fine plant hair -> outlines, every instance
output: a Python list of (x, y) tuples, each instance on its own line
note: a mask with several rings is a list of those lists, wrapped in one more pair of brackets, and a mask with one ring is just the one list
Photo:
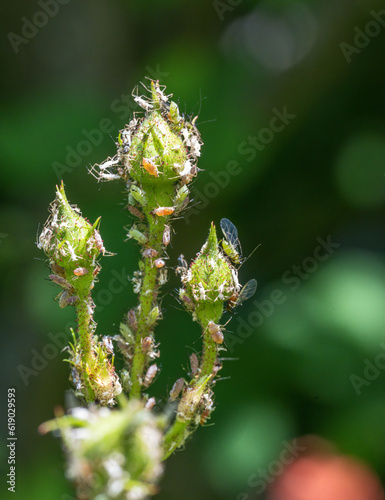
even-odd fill
[[(242, 260), (237, 230), (229, 219), (222, 219), (220, 223), (224, 238), (218, 242), (215, 226), (211, 224), (207, 240), (194, 260), (188, 264), (181, 253), (176, 270), (181, 282), (177, 298), (197, 325), (197, 338), (201, 337), (202, 350), (189, 356), (189, 372), (175, 381), (165, 403), (151, 396), (151, 386), (159, 370), (160, 353), (155, 331), (163, 315), (158, 295), (168, 280), (167, 249), (173, 234), (172, 225), (175, 218), (183, 218), (190, 200), (190, 185), (199, 173), (197, 163), (201, 152), (202, 140), (195, 123), (197, 117), (191, 120), (180, 113), (178, 106), (156, 81), (151, 81), (146, 95), (141, 96), (134, 90), (133, 97), (143, 111), (135, 113), (129, 124), (119, 131), (116, 155), (91, 168), (90, 172), (101, 182), (119, 182), (124, 184), (127, 197), (127, 209), (135, 222), (127, 229), (127, 238), (140, 247), (139, 266), (131, 280), (138, 299), (136, 305), (129, 308), (120, 322), (119, 332), (112, 336), (100, 333), (93, 318), (95, 306), (92, 297), (93, 286), (101, 270), (100, 259), (107, 254), (100, 232), (100, 217), (92, 224), (82, 216), (80, 210), (68, 202), (62, 181), (50, 206), (50, 214), (38, 239), (38, 246), (46, 255), (50, 269), (49, 278), (60, 290), (56, 300), (60, 308), (74, 307), (78, 325), (67, 348), (70, 379), (76, 403), (64, 413), (58, 411), (53, 420), (41, 424), (39, 429), (42, 434), (53, 432), (61, 438), (66, 456), (66, 476), (74, 483), (77, 499), (118, 500), (144, 499), (156, 494), (166, 459), (183, 445), (196, 429), (210, 420), (214, 407), (214, 387), (222, 366), (221, 352), (225, 350), (226, 331), (221, 319), (226, 310), (231, 311), (255, 293), (257, 283), (253, 278), (243, 288), (238, 281), (238, 270)], [(115, 353), (120, 361), (115, 368)]]

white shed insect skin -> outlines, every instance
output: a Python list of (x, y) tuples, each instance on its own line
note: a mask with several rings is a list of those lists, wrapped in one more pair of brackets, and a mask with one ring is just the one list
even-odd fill
[(165, 225), (162, 239), (164, 246), (168, 246), (168, 245), (170, 242), (171, 231), (170, 226), (166, 225)]
[(124, 129), (120, 131), (119, 138), (121, 142), (121, 148), (123, 153), (126, 154), (128, 153), (131, 145), (131, 134), (130, 130), (126, 129)]
[(102, 340), (103, 342), (103, 344), (108, 352), (112, 354), (114, 353), (114, 350), (112, 341), (110, 337), (106, 336), (104, 336)]
[(165, 268), (161, 268), (159, 269), (158, 278), (158, 282), (160, 286), (165, 285), (163, 284), (167, 283), (168, 276), (167, 273), (167, 269)]
[[(80, 257), (76, 255), (75, 251), (72, 245), (67, 241), (64, 242), (66, 243), (71, 259), (71, 260), (75, 261), (79, 259)], [(64, 251), (64, 247), (63, 245), (63, 249)]]
[(199, 363), (197, 355), (194, 353), (192, 353), (189, 358), (190, 362), (190, 365), (191, 373), (195, 378), (196, 374), (197, 376)]
[(154, 408), (156, 401), (155, 397), (150, 397), (152, 398), (149, 398), (145, 405), (145, 409), (148, 410), (152, 410)]
[(177, 399), (179, 395), (182, 390), (185, 383), (185, 380), (182, 378), (178, 378), (180, 379), (177, 379), (172, 388), (169, 394), (169, 401), (173, 401)]
[(158, 255), (158, 251), (152, 248), (147, 248), (142, 251), (143, 258), (154, 258)]
[(208, 330), (214, 342), (218, 344), (222, 344), (224, 340), (224, 338), (220, 325), (215, 324), (213, 321), (209, 321), (208, 326)]
[(153, 107), (153, 105), (141, 97), (139, 96), (135, 96), (133, 95), (135, 102), (141, 107), (145, 110), (148, 111), (152, 109)]
[(155, 377), (158, 370), (158, 368), (156, 364), (152, 364), (148, 369), (144, 378), (142, 386), (143, 385), (146, 389), (152, 383)]
[(222, 363), (217, 360), (218, 361), (215, 361), (212, 373), (213, 377), (214, 378), (217, 374), (220, 369), (222, 369)]

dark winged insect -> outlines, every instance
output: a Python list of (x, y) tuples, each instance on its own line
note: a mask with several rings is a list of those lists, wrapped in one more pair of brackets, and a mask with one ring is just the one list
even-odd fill
[(225, 238), (222, 242), (222, 246), (223, 250), (227, 256), (234, 264), (239, 265), (242, 263), (242, 252), (240, 242), (238, 236), (238, 231), (234, 224), (227, 218), (223, 218), (220, 222), (221, 229)]
[(239, 293), (237, 292), (232, 295), (228, 301), (227, 305), (227, 309), (230, 313), (235, 307), (242, 305), (241, 304), (245, 301), (250, 298), (255, 294), (257, 287), (257, 282), (255, 279), (251, 279), (245, 284)]

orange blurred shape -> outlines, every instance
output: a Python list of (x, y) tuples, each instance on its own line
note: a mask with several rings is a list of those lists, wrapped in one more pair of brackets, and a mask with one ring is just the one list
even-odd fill
[(302, 439), (301, 444), (310, 444), (305, 441), (312, 441), (312, 451), (307, 448), (308, 452), (291, 463), (269, 488), (268, 500), (384, 500), (384, 491), (376, 475), (364, 464), (350, 457), (332, 453), (331, 447), (325, 447), (325, 441), (318, 451), (314, 446), (315, 436), (310, 439)]

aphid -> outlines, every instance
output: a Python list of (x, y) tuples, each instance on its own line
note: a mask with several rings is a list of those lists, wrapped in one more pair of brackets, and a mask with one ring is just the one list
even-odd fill
[(209, 417), (211, 413), (211, 409), (205, 408), (207, 409), (204, 409), (200, 417), (200, 425), (204, 425)]
[(198, 371), (198, 367), (199, 363), (197, 355), (194, 353), (192, 353), (189, 358), (190, 362), (191, 373), (194, 377), (196, 375)]
[(152, 410), (154, 408), (156, 401), (155, 397), (150, 397), (152, 398), (149, 398), (145, 405), (145, 409), (150, 410)]
[(229, 298), (227, 305), (227, 309), (230, 313), (235, 307), (242, 305), (241, 304), (245, 301), (250, 298), (255, 294), (257, 287), (257, 281), (254, 279), (250, 279), (244, 286), (239, 293), (234, 291), (233, 295)]
[(52, 274), (50, 274), (49, 277), (54, 283), (59, 285), (63, 288), (67, 289), (71, 289), (73, 288), (71, 284), (64, 278), (58, 275)]
[(185, 306), (189, 308), (191, 308), (194, 306), (194, 302), (193, 301), (189, 296), (185, 294), (185, 290), (181, 288), (179, 291), (179, 296), (182, 301), (183, 301)]
[(182, 204), (185, 200), (189, 193), (189, 190), (187, 186), (185, 185), (183, 185), (177, 192), (175, 198), (175, 203), (178, 205)]
[(169, 394), (169, 401), (173, 401), (177, 399), (184, 385), (185, 381), (183, 378), (178, 378), (180, 379), (177, 379), (172, 388)]
[(135, 311), (136, 310), (132, 309), (128, 311), (127, 316), (128, 323), (130, 327), (133, 331), (136, 331), (137, 329), (137, 320), (136, 316)]
[(88, 269), (83, 267), (78, 267), (80, 268), (76, 268), (73, 272), (76, 276), (83, 276), (89, 273)]
[(142, 253), (143, 257), (148, 258), (154, 258), (158, 255), (158, 251), (152, 248), (147, 248), (142, 251)]
[(147, 317), (147, 324), (150, 326), (152, 326), (157, 320), (160, 315), (160, 310), (158, 306), (154, 306), (149, 313)]
[(159, 269), (163, 267), (164, 267), (165, 263), (165, 261), (163, 259), (159, 258), (160, 259), (156, 259), (154, 262), (155, 267), (157, 267)]
[(212, 321), (209, 321), (208, 325), (208, 329), (210, 334), (212, 338), (215, 343), (219, 344), (223, 343), (224, 339), (224, 338), (220, 325), (218, 325)]
[(153, 339), (149, 336), (147, 336), (142, 339), (142, 350), (145, 354), (146, 353), (153, 347), (154, 343)]
[(218, 362), (220, 361), (215, 361), (213, 368), (212, 374), (214, 379), (214, 377), (215, 377), (220, 369), (222, 369), (222, 363)]
[(104, 255), (105, 253), (105, 248), (103, 244), (103, 241), (98, 230), (96, 228), (94, 231), (94, 237), (96, 246), (100, 252)]
[(68, 304), (67, 305), (67, 300), (69, 297), (69, 292), (66, 290), (64, 290), (60, 295), (59, 300), (59, 304), (60, 308), (65, 308)]
[(134, 239), (139, 243), (143, 245), (143, 244), (147, 243), (148, 239), (144, 234), (133, 227), (128, 231), (127, 236)]
[(57, 264), (57, 263), (53, 261), (50, 263), (50, 267), (53, 273), (56, 275), (63, 276), (61, 277), (65, 276), (65, 269)]
[(225, 240), (222, 240), (222, 247), (225, 253), (233, 263), (238, 265), (241, 264), (241, 250), (240, 243), (238, 237), (238, 233), (237, 229), (231, 221), (225, 218), (220, 220), (220, 224)]
[(184, 274), (188, 269), (188, 264), (186, 260), (185, 259), (183, 254), (181, 254), (178, 258), (178, 264), (179, 264), (175, 271), (177, 275), (178, 274)]
[(117, 335), (113, 338), (116, 340), (122, 339), (121, 340), (125, 339), (127, 341), (131, 343), (134, 342), (134, 336), (131, 329), (124, 323), (120, 323), (119, 328), (119, 329), (121, 336)]
[(137, 208), (133, 206), (129, 205), (128, 204), (127, 208), (130, 213), (136, 217), (140, 219), (144, 219), (144, 214)]
[(161, 216), (167, 216), (172, 214), (175, 210), (175, 208), (173, 207), (159, 207), (150, 212), (150, 213), (154, 215)]
[(59, 304), (60, 308), (64, 308), (69, 305), (74, 305), (78, 299), (79, 298), (75, 295), (71, 295), (71, 291), (65, 290), (60, 294), (59, 300)]
[(143, 206), (147, 206), (147, 199), (142, 189), (136, 185), (134, 183), (131, 187), (129, 194), (140, 204)]
[(148, 369), (144, 378), (143, 385), (146, 389), (152, 383), (155, 377), (158, 370), (158, 368), (156, 364), (152, 364)]
[(110, 337), (106, 336), (104, 336), (102, 340), (103, 340), (103, 344), (108, 352), (112, 354), (114, 353), (114, 350), (112, 341)]
[(158, 177), (159, 175), (157, 167), (152, 161), (145, 158), (142, 159), (142, 164), (146, 171), (151, 175), (155, 177)]
[(170, 236), (171, 232), (170, 227), (171, 226), (165, 225), (163, 235), (163, 244), (167, 247), (170, 242)]

